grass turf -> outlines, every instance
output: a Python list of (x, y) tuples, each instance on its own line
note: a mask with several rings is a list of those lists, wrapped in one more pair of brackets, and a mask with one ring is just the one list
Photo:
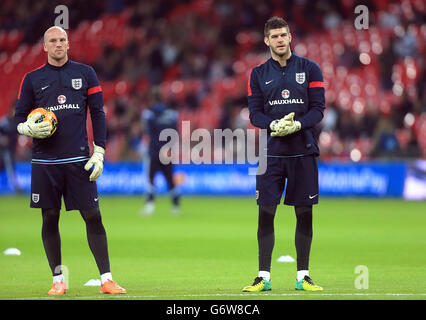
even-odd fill
[[(115, 280), (128, 291), (127, 295), (111, 296), (99, 294), (99, 287), (83, 286), (90, 279), (99, 279), (99, 274), (87, 243), (84, 222), (77, 211), (68, 212), (62, 211), (60, 226), (62, 245), (62, 262), (68, 269), (69, 290), (65, 296), (51, 297), (46, 295), (51, 283), (51, 276), (41, 239), (41, 215), (38, 209), (30, 209), (28, 196), (21, 197), (3, 196), (0, 200), (0, 250), (15, 247), (23, 253), (19, 256), (0, 255), (0, 299), (88, 299), (189, 300), (275, 300), (306, 299), (310, 300), (383, 299), (426, 299), (426, 292), (423, 279), (426, 263), (425, 249), (426, 202), (407, 202), (402, 200), (344, 199), (321, 199), (320, 204), (314, 207), (314, 238), (311, 249), (310, 274), (314, 282), (324, 287), (324, 291), (311, 293), (295, 291), (296, 263), (277, 263), (278, 256), (289, 255), (295, 258), (294, 238), (295, 220), (293, 208), (280, 205), (275, 220), (275, 245), (272, 261), (272, 291), (257, 293), (242, 293), (241, 289), (252, 282), (257, 274), (257, 207), (253, 198), (183, 197), (181, 215), (173, 216), (170, 212), (171, 206), (169, 198), (158, 198), (154, 215), (148, 218), (138, 214), (143, 202), (140, 197), (101, 197), (100, 204), (104, 225), (107, 232), (112, 273)], [(367, 275), (354, 272), (357, 266), (366, 266), (368, 270), (368, 289), (356, 289), (355, 284), (357, 277)]]

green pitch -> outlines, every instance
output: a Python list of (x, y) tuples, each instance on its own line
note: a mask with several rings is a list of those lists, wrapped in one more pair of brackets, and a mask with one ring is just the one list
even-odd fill
[[(321, 199), (320, 204), (314, 208), (314, 239), (311, 250), (310, 277), (325, 290), (312, 293), (295, 291), (296, 263), (277, 262), (278, 257), (286, 255), (296, 258), (294, 244), (295, 216), (291, 207), (279, 206), (275, 224), (276, 239), (272, 265), (272, 291), (252, 294), (240, 292), (243, 287), (250, 284), (257, 274), (257, 207), (253, 198), (183, 198), (181, 215), (177, 216), (170, 215), (171, 204), (168, 198), (159, 198), (156, 203), (156, 212), (151, 218), (138, 215), (143, 201), (138, 197), (101, 197), (100, 204), (108, 239), (112, 273), (115, 280), (128, 291), (128, 295), (108, 296), (99, 293), (99, 287), (83, 286), (89, 279), (99, 279), (96, 265), (87, 243), (84, 223), (78, 212), (62, 212), (60, 227), (62, 242), (63, 265), (68, 269), (69, 291), (64, 297), (47, 297), (47, 292), (51, 284), (51, 276), (41, 241), (41, 215), (38, 209), (30, 209), (28, 197), (0, 197), (0, 270), (0, 299), (66, 299), (221, 300), (303, 299), (426, 299), (424, 277), (426, 264), (425, 247), (426, 203), (394, 200), (340, 199)], [(10, 247), (17, 248), (23, 253), (19, 256), (5, 256), (2, 251)]]

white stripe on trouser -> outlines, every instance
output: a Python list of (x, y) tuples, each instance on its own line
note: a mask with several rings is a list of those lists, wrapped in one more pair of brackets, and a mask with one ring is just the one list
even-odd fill
[(85, 161), (89, 160), (89, 157), (85, 156), (77, 156), (79, 157), (75, 157), (60, 159), (53, 159), (55, 160), (47, 159), (32, 159), (32, 161), (30, 162), (37, 164), (65, 164), (78, 162)]

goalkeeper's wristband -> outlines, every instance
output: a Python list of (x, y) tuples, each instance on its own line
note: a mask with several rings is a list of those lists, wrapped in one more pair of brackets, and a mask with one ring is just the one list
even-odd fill
[(23, 122), (24, 123), (19, 123), (17, 127), (17, 130), (19, 134), (23, 135), (27, 135), (31, 133), (31, 132), (28, 126), (25, 127), (25, 123)]
[(92, 153), (100, 153), (102, 156), (103, 159), (105, 153), (105, 149), (99, 146), (98, 146), (94, 143), (93, 142), (94, 146), (94, 152)]
[(301, 126), (302, 128), (301, 123), (301, 122), (296, 120), (294, 122), (296, 128), (295, 132), (301, 130)]

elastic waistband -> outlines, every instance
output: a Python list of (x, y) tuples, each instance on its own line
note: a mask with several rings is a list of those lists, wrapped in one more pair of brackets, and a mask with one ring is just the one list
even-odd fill
[(313, 155), (312, 153), (308, 154), (304, 154), (290, 155), (266, 155), (267, 157), (276, 158), (290, 158), (301, 157)]
[(66, 164), (78, 162), (85, 161), (89, 160), (89, 157), (85, 156), (81, 156), (77, 157), (74, 157), (62, 159), (53, 159), (55, 160), (49, 159), (32, 159), (31, 163), (36, 164), (53, 165)]

